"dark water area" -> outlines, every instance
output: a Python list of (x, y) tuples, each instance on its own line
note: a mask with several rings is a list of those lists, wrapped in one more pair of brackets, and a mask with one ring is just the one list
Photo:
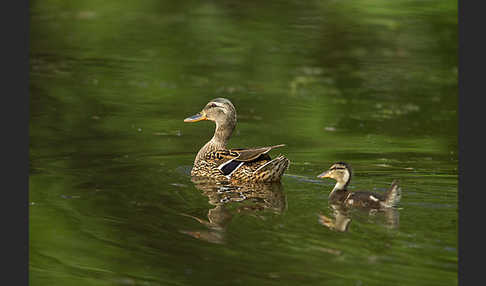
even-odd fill
[[(30, 1), (30, 76), (29, 273), (30, 285), (457, 285), (458, 174), (457, 111), (457, 1), (360, 1), (50, 1)], [(189, 173), (196, 153), (213, 134), (213, 122), (183, 123), (183, 119), (201, 110), (211, 98), (226, 97), (237, 107), (238, 123), (229, 144), (233, 148), (287, 144), (270, 155), (284, 154), (292, 163), (279, 184), (230, 186), (192, 181)], [(348, 162), (355, 171), (349, 189), (384, 192), (394, 179), (400, 179), (403, 195), (398, 208), (390, 212), (336, 211), (327, 202), (335, 181), (315, 178), (337, 160)], [(346, 228), (332, 227), (323, 221), (323, 216)]]

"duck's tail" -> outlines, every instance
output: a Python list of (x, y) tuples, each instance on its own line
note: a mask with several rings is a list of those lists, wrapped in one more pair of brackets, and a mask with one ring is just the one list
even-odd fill
[(289, 165), (290, 161), (282, 155), (277, 156), (277, 157), (263, 165), (254, 171), (254, 176), (258, 177), (259, 181), (268, 182), (275, 182), (280, 180), (283, 174)]
[(400, 181), (396, 180), (392, 182), (391, 186), (385, 193), (385, 200), (382, 204), (386, 207), (392, 207), (396, 206), (399, 202), (401, 198), (401, 189), (399, 185), (398, 182)]

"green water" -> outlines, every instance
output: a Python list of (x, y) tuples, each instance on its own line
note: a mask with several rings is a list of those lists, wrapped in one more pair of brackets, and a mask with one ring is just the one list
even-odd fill
[[(342, 1), (30, 1), (30, 111), (29, 278), (32, 285), (457, 285), (457, 190), (457, 1), (354, 0)], [(286, 143), (270, 155), (284, 154), (292, 162), (280, 184), (259, 189), (250, 187), (228, 188), (192, 182), (188, 174), (196, 152), (213, 134), (212, 122), (184, 123), (183, 119), (199, 111), (211, 98), (228, 97), (238, 109), (238, 123), (229, 147), (253, 147)], [(333, 219), (339, 218), (326, 201), (334, 182), (315, 178), (337, 160), (350, 163), (355, 173), (349, 189), (384, 191), (394, 179), (400, 179), (403, 195), (399, 208), (392, 213), (353, 211), (344, 215), (350, 221), (345, 232), (329, 228), (320, 222), (320, 214)]]

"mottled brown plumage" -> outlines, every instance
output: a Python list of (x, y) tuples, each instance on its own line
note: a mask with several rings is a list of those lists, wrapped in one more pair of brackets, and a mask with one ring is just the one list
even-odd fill
[(184, 122), (195, 122), (203, 120), (209, 120), (216, 123), (216, 127), (214, 135), (211, 140), (204, 145), (199, 151), (195, 158), (193, 167), (191, 171), (191, 176), (208, 177), (223, 180), (262, 182), (273, 182), (280, 181), (281, 177), (289, 164), (289, 160), (280, 154), (274, 160), (267, 153), (273, 149), (284, 146), (284, 144), (257, 148), (249, 148), (227, 149), (227, 143), (236, 125), (236, 110), (232, 103), (228, 100), (223, 98), (217, 98), (212, 100), (205, 106), (201, 112), (185, 119)]

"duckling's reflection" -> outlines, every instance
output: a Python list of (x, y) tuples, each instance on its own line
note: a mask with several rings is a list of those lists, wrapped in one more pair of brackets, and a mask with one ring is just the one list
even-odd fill
[[(216, 206), (208, 211), (207, 221), (191, 215), (185, 214), (181, 214), (194, 219), (206, 227), (206, 230), (189, 231), (185, 230), (179, 231), (198, 239), (213, 243), (225, 243), (225, 230), (232, 219), (234, 213), (242, 213), (259, 216), (258, 211), (269, 210), (277, 214), (282, 214), (285, 210), (287, 206), (285, 196), (283, 192), (283, 186), (279, 183), (258, 183), (234, 184), (230, 182), (226, 182), (216, 181), (204, 178), (192, 177), (192, 181), (197, 189), (201, 190), (204, 195), (208, 197), (210, 204)], [(244, 202), (235, 208), (227, 209), (229, 203)]]
[[(329, 217), (322, 214), (318, 214), (319, 223), (325, 226), (334, 231), (347, 232), (352, 221), (351, 216), (351, 209), (344, 206), (340, 204), (329, 204), (332, 213), (332, 217)], [(398, 228), (399, 224), (399, 211), (395, 208), (378, 209), (372, 209), (368, 211), (368, 216), (374, 216), (379, 213), (384, 215), (385, 221), (385, 227), (392, 229)], [(362, 209), (357, 211), (363, 211)]]
[(332, 211), (334, 218), (330, 218), (322, 214), (319, 214), (319, 223), (320, 223), (325, 226), (332, 230), (335, 230), (343, 232), (347, 231), (351, 220), (347, 209), (346, 209), (340, 205), (336, 204), (331, 204), (330, 207)]

